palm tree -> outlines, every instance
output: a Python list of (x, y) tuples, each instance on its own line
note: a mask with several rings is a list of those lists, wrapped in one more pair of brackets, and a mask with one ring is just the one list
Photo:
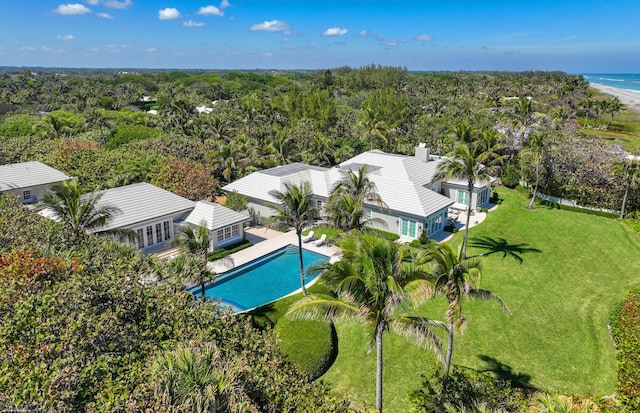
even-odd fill
[(363, 116), (359, 124), (364, 130), (364, 138), (370, 140), (370, 149), (374, 150), (374, 138), (380, 138), (386, 146), (388, 142), (387, 137), (388, 129), (386, 123), (380, 120), (378, 112), (371, 108), (366, 108), (363, 114)]
[(588, 123), (589, 116), (591, 111), (594, 107), (596, 102), (592, 99), (590, 98), (586, 98), (581, 102), (580, 106), (584, 109), (585, 113), (585, 119), (584, 126), (582, 127), (586, 128)]
[(467, 191), (469, 195), (464, 240), (462, 246), (462, 251), (463, 259), (466, 255), (470, 218), (472, 210), (472, 196), (474, 187), (476, 182), (485, 181), (489, 181), (491, 170), (495, 164), (501, 160), (500, 158), (491, 159), (492, 154), (482, 151), (476, 153), (475, 149), (470, 144), (462, 143), (455, 146), (452, 156), (447, 159), (440, 167), (436, 179), (449, 178), (458, 178), (467, 181)]
[(168, 404), (177, 411), (198, 413), (203, 412), (237, 412), (254, 411), (252, 403), (244, 387), (246, 380), (246, 368), (241, 360), (228, 360), (214, 344), (210, 343), (198, 345), (179, 344), (176, 349), (162, 353), (155, 360), (150, 370), (151, 376), (156, 379), (157, 386), (156, 393), (162, 404)]
[(216, 149), (215, 149), (206, 156), (212, 163), (213, 168), (219, 170), (222, 176), (226, 179), (228, 183), (231, 183), (234, 172), (240, 165), (240, 161), (242, 156), (238, 147), (234, 142), (228, 143), (229, 144), (219, 141)]
[(621, 177), (625, 184), (625, 190), (621, 207), (620, 218), (624, 218), (627, 198), (630, 188), (639, 184), (640, 182), (640, 162), (637, 157), (633, 158), (629, 157), (616, 162), (612, 167), (611, 171), (613, 175)]
[(392, 331), (403, 336), (424, 348), (431, 348), (440, 358), (442, 346), (440, 341), (433, 331), (433, 327), (446, 328), (444, 323), (426, 318), (407, 315), (411, 309), (423, 303), (433, 295), (432, 285), (424, 279), (424, 273), (410, 262), (405, 262), (408, 258), (406, 249), (397, 244), (369, 234), (358, 237), (345, 238), (341, 244), (344, 255), (340, 261), (333, 263), (326, 263), (321, 266), (322, 272), (320, 281), (332, 290), (335, 296), (323, 295), (310, 295), (293, 304), (287, 313), (290, 318), (302, 318), (331, 321), (335, 318), (352, 318), (362, 321), (365, 326), (365, 333), (371, 349), (376, 348), (376, 410), (382, 413), (383, 332)]
[(337, 184), (334, 188), (328, 202), (327, 209), (327, 216), (334, 226), (346, 232), (354, 230), (361, 231), (365, 226), (378, 225), (386, 225), (383, 220), (375, 218), (367, 218), (367, 213), (365, 209), (365, 204), (372, 204), (385, 209), (386, 205), (378, 193), (375, 183), (367, 177), (368, 167), (363, 164), (356, 173), (350, 170), (343, 172), (344, 176)]
[(285, 183), (285, 192), (274, 190), (268, 193), (280, 203), (268, 205), (277, 212), (273, 217), (273, 226), (289, 228), (294, 227), (298, 240), (298, 244), (299, 264), (301, 287), (305, 297), (307, 293), (304, 283), (304, 268), (302, 254), (302, 232), (306, 226), (311, 225), (314, 221), (317, 215), (317, 210), (313, 203), (313, 195), (308, 182), (303, 182), (300, 186), (289, 183)]
[[(102, 194), (94, 192), (83, 196), (83, 195), (76, 179), (70, 181), (66, 181), (61, 184), (53, 186), (51, 190), (44, 193), (42, 200), (43, 205), (52, 210), (56, 216), (66, 228), (65, 235), (66, 241), (76, 246), (89, 232), (97, 232), (106, 225), (122, 211), (118, 208), (110, 205), (100, 204)], [(122, 233), (122, 231), (103, 231), (106, 232), (117, 232)]]
[(202, 299), (205, 300), (206, 296), (205, 287), (206, 283), (212, 281), (215, 277), (215, 273), (209, 269), (207, 265), (208, 261), (208, 255), (210, 244), (209, 232), (205, 221), (203, 220), (195, 229), (190, 226), (185, 226), (180, 228), (176, 237), (171, 240), (171, 245), (178, 247), (183, 255), (193, 257), (197, 264), (197, 268), (193, 269), (193, 274), (201, 288)]
[(481, 276), (481, 266), (479, 261), (474, 259), (466, 259), (460, 248), (457, 254), (449, 244), (438, 244), (418, 257), (419, 264), (430, 262), (432, 266), (432, 273), (429, 278), (435, 286), (436, 292), (445, 296), (448, 301), (448, 307), (446, 313), (448, 332), (448, 346), (444, 364), (445, 376), (449, 373), (452, 357), (453, 349), (454, 331), (463, 331), (465, 326), (465, 319), (462, 313), (462, 300), (463, 296), (485, 300), (495, 300), (500, 302), (505, 312), (510, 315), (510, 310), (499, 297), (490, 291), (479, 289), (479, 284)]
[(605, 102), (607, 102), (605, 108), (605, 112), (610, 114), (610, 117), (607, 123), (606, 128), (608, 130), (610, 126), (615, 115), (616, 114), (621, 111), (624, 110), (624, 106), (618, 97), (613, 97)]
[(536, 132), (527, 140), (525, 149), (520, 152), (520, 156), (527, 158), (528, 156), (535, 167), (535, 183), (531, 199), (527, 207), (528, 209), (532, 209), (536, 198), (539, 183), (540, 163), (546, 152), (547, 146), (546, 135), (541, 132)]

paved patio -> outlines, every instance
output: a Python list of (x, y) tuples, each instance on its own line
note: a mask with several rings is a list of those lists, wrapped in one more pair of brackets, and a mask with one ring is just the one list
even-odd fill
[[(209, 268), (219, 274), (237, 267), (254, 260), (288, 245), (298, 246), (298, 240), (294, 230), (284, 233), (263, 227), (245, 228), (245, 236), (247, 240), (251, 241), (254, 245), (232, 254), (224, 259), (209, 263)], [(312, 242), (302, 243), (304, 249), (330, 257), (330, 263), (339, 259), (341, 252), (339, 248), (330, 244), (326, 244), (322, 246), (317, 246)]]
[[(452, 221), (452, 225), (460, 231), (464, 231), (466, 224), (467, 214), (467, 210), (459, 210), (457, 213), (457, 218)], [(469, 225), (470, 228), (475, 226), (481, 223), (485, 220), (487, 213), (471, 210), (471, 217)], [(445, 242), (451, 239), (454, 235), (454, 234), (443, 230), (429, 237), (440, 243)], [(494, 204), (490, 204), (485, 207), (490, 211), (494, 210), (499, 206)]]

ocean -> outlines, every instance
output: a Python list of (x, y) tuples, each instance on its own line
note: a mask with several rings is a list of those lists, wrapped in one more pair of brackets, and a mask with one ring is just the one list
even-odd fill
[(636, 91), (640, 92), (640, 74), (621, 74), (599, 73), (595, 74), (592, 73), (588, 74), (581, 74), (588, 82), (600, 84), (606, 86)]

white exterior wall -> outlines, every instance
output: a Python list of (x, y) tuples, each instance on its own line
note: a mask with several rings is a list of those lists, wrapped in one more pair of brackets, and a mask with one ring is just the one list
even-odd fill
[[(175, 221), (183, 218), (187, 214), (183, 213), (174, 214), (148, 220), (133, 224), (121, 229), (134, 232), (134, 240), (129, 242), (134, 244), (139, 249), (143, 250), (151, 247), (155, 247), (169, 243), (175, 236), (178, 230), (178, 226), (175, 225)], [(143, 229), (144, 247), (139, 246), (135, 237), (137, 229)], [(163, 232), (162, 242), (157, 242), (156, 224), (161, 224), (161, 229)], [(149, 244), (147, 237), (147, 227), (152, 226), (152, 233), (154, 237), (153, 244)], [(169, 238), (165, 240), (164, 231), (164, 222), (169, 221)]]
[[(62, 183), (60, 182), (44, 185), (38, 185), (30, 187), (18, 188), (2, 192), (2, 194), (11, 194), (17, 197), (19, 202), (26, 203), (33, 203), (37, 202), (41, 200), (44, 192), (50, 190), (54, 185)], [(31, 198), (27, 200), (23, 199), (24, 191), (28, 191), (27, 190), (31, 192)]]
[[(210, 242), (210, 249), (211, 251), (217, 248), (221, 248), (225, 246), (232, 245), (241, 242), (244, 238), (244, 222), (240, 222), (228, 226), (213, 230), (209, 232)], [(218, 231), (222, 231), (225, 238), (223, 240), (219, 240), (219, 235)], [(229, 229), (230, 237), (227, 237), (225, 232), (227, 227)], [(233, 227), (236, 227), (237, 235), (234, 235), (234, 231)]]

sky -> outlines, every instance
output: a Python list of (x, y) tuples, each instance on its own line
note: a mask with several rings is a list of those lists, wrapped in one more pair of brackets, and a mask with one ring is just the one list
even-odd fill
[(91, 68), (205, 69), (323, 69), (344, 66), (358, 67), (370, 64), (405, 67), (415, 71), (504, 70), (558, 70), (570, 73), (640, 73), (640, 1), (636, 0), (475, 0), (351, 0), (296, 1), (286, 0), (218, 0), (190, 1), (168, 0), (72, 0), (68, 2), (41, 0), (0, 0), (0, 66)]

